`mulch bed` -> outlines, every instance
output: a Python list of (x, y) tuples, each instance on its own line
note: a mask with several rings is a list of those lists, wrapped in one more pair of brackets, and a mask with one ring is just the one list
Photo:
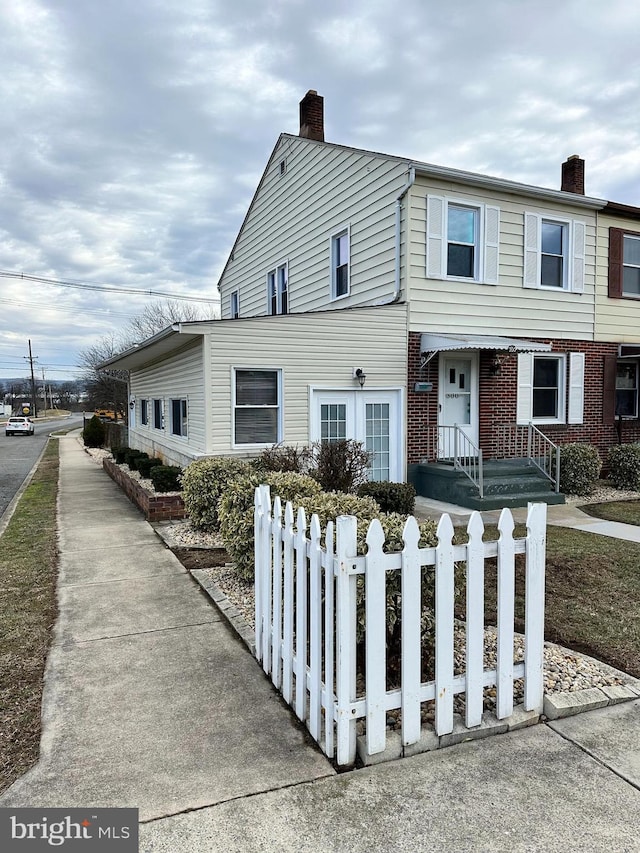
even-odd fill
[(210, 549), (202, 548), (194, 548), (174, 547), (171, 550), (187, 570), (198, 569), (204, 569), (221, 566), (224, 566), (229, 560), (227, 552), (221, 548)]

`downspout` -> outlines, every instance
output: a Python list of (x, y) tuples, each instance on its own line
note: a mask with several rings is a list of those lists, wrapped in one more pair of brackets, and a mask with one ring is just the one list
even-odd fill
[(396, 199), (395, 204), (395, 265), (394, 288), (394, 294), (391, 303), (395, 303), (400, 299), (401, 291), (401, 223), (402, 201), (404, 197), (415, 182), (415, 167), (411, 166), (409, 170), (407, 182)]

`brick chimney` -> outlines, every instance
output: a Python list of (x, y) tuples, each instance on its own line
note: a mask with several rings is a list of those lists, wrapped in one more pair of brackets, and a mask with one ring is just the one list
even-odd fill
[(299, 136), (318, 141), (324, 141), (324, 100), (322, 96), (319, 96), (315, 90), (309, 90), (300, 103), (300, 127)]
[(577, 155), (571, 155), (562, 165), (562, 177), (561, 190), (567, 192), (585, 195), (585, 161)]

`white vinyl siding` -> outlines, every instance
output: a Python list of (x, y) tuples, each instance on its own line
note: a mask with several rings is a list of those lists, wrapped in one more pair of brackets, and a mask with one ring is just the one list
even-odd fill
[[(594, 324), (596, 220), (595, 213), (585, 208), (575, 209), (564, 203), (533, 203), (531, 199), (484, 188), (459, 185), (434, 178), (419, 176), (408, 194), (407, 257), (409, 275), (410, 331), (461, 334), (503, 335), (524, 338), (579, 340), (593, 340)], [(442, 270), (442, 250), (435, 250), (435, 245), (442, 246), (443, 230), (433, 225), (439, 218), (426, 216), (427, 199), (437, 207), (437, 199), (456, 198), (470, 205), (485, 206), (485, 283), (493, 282), (491, 287), (480, 286), (477, 281), (447, 278), (437, 273)], [(575, 222), (574, 270), (583, 269), (584, 294), (578, 299), (564, 290), (523, 287), (526, 264), (533, 267), (535, 277), (537, 265), (537, 243), (527, 252), (525, 245), (525, 212), (540, 217)], [(488, 274), (490, 249), (499, 264), (495, 277)], [(499, 221), (499, 234), (494, 233)]]
[(531, 422), (542, 424), (564, 423), (578, 424), (583, 422), (584, 410), (584, 391), (585, 357), (583, 353), (552, 353), (536, 354), (529, 352), (518, 354), (517, 405), (517, 422), (522, 425)]
[[(130, 446), (145, 450), (151, 455), (163, 455), (169, 464), (186, 464), (193, 458), (205, 452), (205, 422), (203, 354), (203, 344), (199, 341), (188, 346), (169, 357), (145, 367), (130, 372), (130, 391), (138, 399), (148, 399), (149, 425), (139, 425), (129, 431)], [(171, 400), (187, 400), (188, 424), (184, 424), (188, 435), (172, 434), (171, 413)], [(164, 429), (153, 429), (153, 399), (161, 401), (164, 414)]]
[[(286, 257), (289, 263), (289, 313), (358, 306), (393, 296), (395, 260), (395, 201), (407, 179), (407, 164), (375, 155), (285, 135), (274, 153), (237, 241), (233, 255), (220, 281), (223, 318), (229, 318), (230, 292), (242, 289), (242, 317), (259, 316), (268, 313), (265, 295), (265, 274)], [(331, 236), (348, 221), (350, 228), (349, 294), (336, 302), (331, 301)], [(278, 167), (285, 149), (287, 158), (287, 173), (281, 177)]]

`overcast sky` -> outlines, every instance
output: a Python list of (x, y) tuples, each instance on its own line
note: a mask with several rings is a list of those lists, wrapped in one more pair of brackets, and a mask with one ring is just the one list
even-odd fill
[[(640, 205), (640, 2), (631, 0), (348, 0), (0, 0), (0, 270), (54, 279), (157, 291), (216, 300), (218, 276), (279, 132), (298, 133), (298, 103), (309, 88), (324, 95), (326, 140), (559, 189), (561, 162), (575, 152), (586, 159), (586, 194)], [(123, 325), (149, 301), (149, 297), (68, 288), (0, 276), (0, 378), (26, 374), (27, 339), (50, 378), (71, 378), (79, 351)]]

